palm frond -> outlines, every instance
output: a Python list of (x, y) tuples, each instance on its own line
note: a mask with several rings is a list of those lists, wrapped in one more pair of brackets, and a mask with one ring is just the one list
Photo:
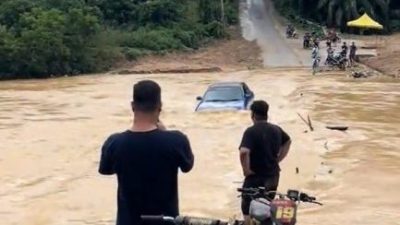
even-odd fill
[(350, 4), (350, 8), (351, 14), (350, 19), (353, 19), (359, 17), (358, 8), (358, 6), (357, 1), (351, 1)]
[(373, 6), (370, 1), (372, 0), (360, 0), (360, 4), (364, 7), (364, 10), (365, 12), (370, 14), (373, 15), (375, 14), (375, 11)]
[(335, 1), (331, 1), (329, 4), (328, 9), (328, 14), (327, 21), (328, 25), (332, 25), (333, 23), (333, 16), (335, 8)]
[(319, 10), (323, 8), (328, 4), (330, 4), (330, 0), (319, 0), (318, 2), (317, 9)]
[(339, 28), (342, 24), (343, 20), (344, 10), (342, 8), (338, 8), (336, 12), (336, 24)]

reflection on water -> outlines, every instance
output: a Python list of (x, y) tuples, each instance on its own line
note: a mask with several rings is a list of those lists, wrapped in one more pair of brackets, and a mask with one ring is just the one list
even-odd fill
[[(115, 216), (115, 178), (100, 177), (97, 173), (99, 147), (110, 132), (125, 130), (131, 122), (130, 101), (132, 84), (144, 77), (154, 79), (163, 87), (164, 106), (162, 119), (169, 128), (183, 130), (189, 137), (196, 156), (196, 164), (193, 172), (180, 177), (181, 210), (183, 214), (228, 218), (239, 214), (239, 200), (235, 191), (242, 179), (237, 149), (243, 131), (250, 123), (248, 112), (210, 112), (194, 113), (196, 102), (195, 97), (202, 94), (210, 83), (217, 81), (246, 81), (256, 94), (256, 99), (266, 99), (271, 105), (270, 119), (287, 130), (294, 140), (293, 149), (288, 158), (282, 165), (281, 189), (292, 188), (301, 188), (320, 196), (322, 201), (326, 203), (325, 207), (303, 206), (299, 215), (299, 224), (366, 224), (397, 224), (400, 180), (400, 140), (400, 84), (394, 81), (382, 80), (354, 82), (333, 74), (326, 77), (311, 77), (306, 69), (288, 70), (280, 68), (272, 70), (248, 71), (229, 74), (195, 74), (131, 76), (91, 76), (34, 81), (19, 81), (1, 82), (0, 87), (0, 210), (1, 224), (48, 225), (81, 224), (111, 224)], [(306, 132), (307, 128), (296, 113), (312, 116), (315, 132)], [(326, 130), (324, 126), (331, 123), (349, 126), (349, 131), (343, 132)], [(294, 173), (297, 166), (301, 174)]]

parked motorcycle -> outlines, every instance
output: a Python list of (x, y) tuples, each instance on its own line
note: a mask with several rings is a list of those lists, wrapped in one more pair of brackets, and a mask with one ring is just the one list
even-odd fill
[(342, 70), (346, 70), (346, 65), (347, 67), (348, 60), (345, 55), (344, 55), (340, 53), (339, 54), (335, 54), (331, 56), (328, 56), (326, 61), (325, 64), (326, 65), (332, 68), (337, 68)]
[[(241, 188), (237, 189), (241, 194), (242, 196), (246, 196), (251, 198), (250, 210), (249, 214), (252, 222), (252, 224), (265, 225), (295, 225), (297, 221), (297, 210), (300, 203), (303, 202), (312, 203), (322, 205), (322, 204), (316, 201), (316, 198), (296, 190), (288, 190), (287, 193), (271, 192), (266, 192), (264, 187), (258, 188)], [(175, 225), (243, 225), (244, 221), (241, 220), (225, 221), (217, 219), (204, 218), (185, 216), (179, 216), (175, 218), (174, 217), (162, 216), (143, 215), (141, 218), (147, 224), (158, 224), (161, 222), (166, 222)], [(269, 196), (275, 193), (275, 198), (270, 200)]]
[(298, 37), (298, 35), (296, 31), (291, 31), (293, 32), (287, 32), (286, 35), (287, 38), (297, 39)]
[[(246, 196), (250, 196), (252, 199), (250, 206), (250, 210), (249, 214), (253, 223), (257, 224), (266, 225), (295, 225), (297, 221), (296, 219), (298, 206), (301, 202), (314, 203), (314, 204), (323, 205), (315, 200), (317, 199), (309, 195), (301, 192), (297, 190), (288, 190), (287, 193), (271, 192), (265, 192), (265, 189), (261, 187), (262, 188), (250, 188), (238, 189), (239, 192)], [(272, 193), (276, 195), (274, 199), (269, 199), (269, 197)]]

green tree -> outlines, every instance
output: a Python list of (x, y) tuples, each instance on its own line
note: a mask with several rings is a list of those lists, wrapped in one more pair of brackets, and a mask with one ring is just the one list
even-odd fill
[[(102, 71), (110, 68), (123, 54), (129, 59), (135, 59), (141, 55), (153, 53), (162, 53), (174, 50), (197, 48), (211, 38), (220, 38), (225, 37), (226, 31), (220, 20), (220, 1), (202, 0), (61, 0), (1, 0), (0, 5), (0, 78), (8, 78), (13, 77), (17, 74), (21, 77), (47, 77), (52, 75), (76, 74)], [(238, 0), (224, 0), (226, 22), (233, 24), (237, 22)]]
[(198, 8), (200, 19), (202, 23), (206, 24), (210, 23), (214, 21), (221, 21), (221, 12), (220, 1), (214, 0), (199, 0), (199, 4)]
[(388, 12), (388, 5), (386, 0), (319, 0), (317, 7), (317, 10), (320, 10), (321, 14), (326, 13), (326, 22), (328, 26), (337, 26), (342, 27), (346, 21), (359, 17), (361, 12), (366, 12), (375, 18), (379, 15), (383, 15)]
[(297, 20), (299, 19), (299, 15), (306, 18), (328, 25), (329, 27), (334, 26), (340, 27), (341, 29), (346, 30), (346, 21), (359, 17), (364, 12), (366, 12), (380, 22), (388, 29), (390, 22), (390, 15), (395, 1), (387, 0), (274, 0), (276, 7), (284, 14), (290, 18)]
[(29, 0), (7, 0), (0, 3), (0, 24), (6, 26), (9, 30), (10, 28), (15, 32), (19, 32), (18, 22), (23, 14), (31, 11), (36, 5), (35, 1)]
[(149, 1), (145, 3), (138, 5), (138, 12), (141, 24), (148, 24), (148, 23), (161, 25), (164, 26), (171, 24), (169, 23), (177, 22), (183, 19), (183, 15), (184, 6), (185, 2), (181, 0), (169, 1), (171, 0), (152, 0), (154, 1)]
[(21, 19), (21, 24), (23, 24), (21, 35), (18, 39), (18, 46), (19, 50), (18, 55), (18, 67), (13, 69), (15, 73), (28, 74), (35, 76), (54, 74), (58, 74), (62, 71), (67, 70), (67, 64), (70, 53), (69, 49), (63, 42), (63, 35), (66, 29), (66, 18), (60, 10), (52, 10), (46, 11), (36, 7), (31, 13), (27, 13)]

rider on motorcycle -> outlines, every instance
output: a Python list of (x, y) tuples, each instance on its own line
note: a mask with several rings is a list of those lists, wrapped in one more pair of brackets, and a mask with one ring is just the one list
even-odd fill
[(308, 32), (306, 32), (303, 38), (303, 48), (309, 48), (311, 39), (311, 34)]
[(334, 56), (334, 51), (330, 45), (327, 49), (327, 57), (325, 63), (326, 66), (327, 64), (331, 58), (332, 60)]
[(288, 24), (286, 28), (286, 33), (287, 37), (294, 37), (296, 34), (294, 26), (292, 24)]

